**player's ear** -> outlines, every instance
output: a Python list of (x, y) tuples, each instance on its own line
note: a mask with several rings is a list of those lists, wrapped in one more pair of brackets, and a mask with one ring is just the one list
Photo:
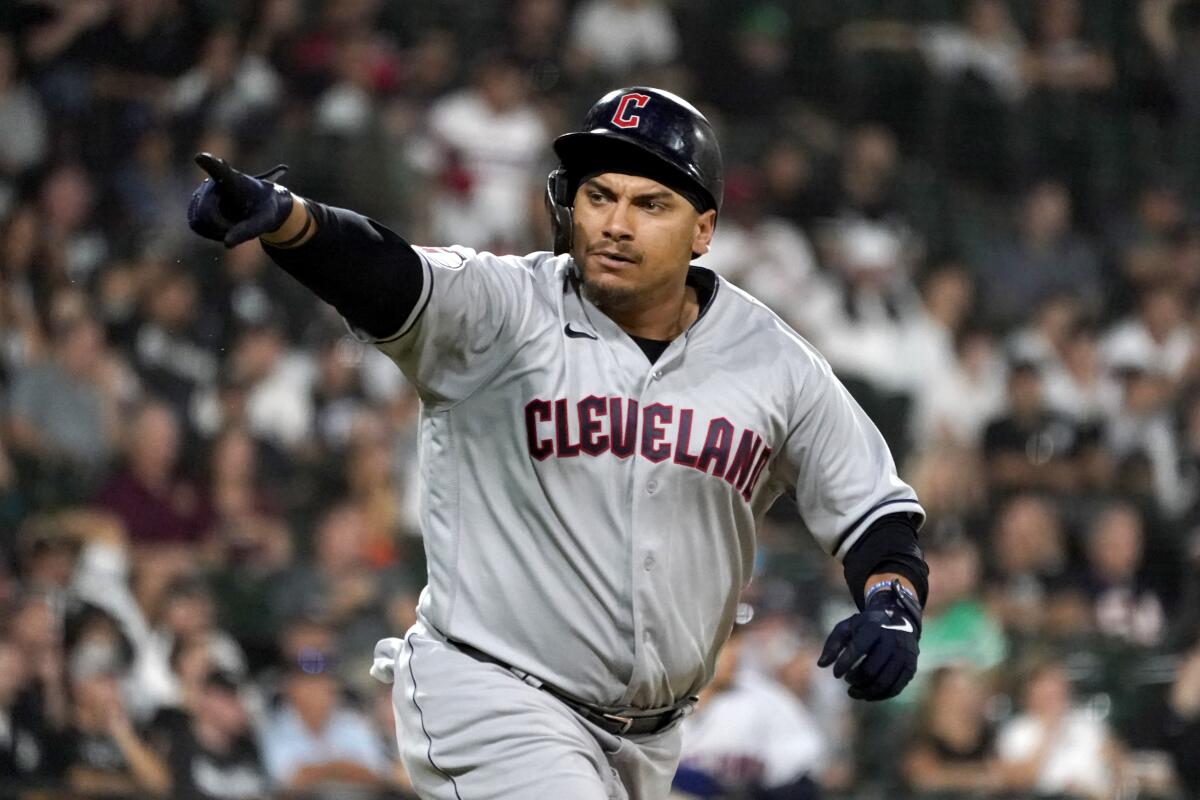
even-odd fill
[(697, 255), (702, 255), (708, 252), (715, 227), (716, 209), (708, 209), (697, 216), (694, 229), (692, 245), (692, 252)]

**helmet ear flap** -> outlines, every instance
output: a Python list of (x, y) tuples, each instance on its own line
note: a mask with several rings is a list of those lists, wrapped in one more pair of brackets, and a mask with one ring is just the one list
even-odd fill
[(569, 182), (566, 170), (560, 167), (550, 172), (547, 181), (545, 204), (550, 214), (553, 238), (553, 251), (556, 255), (570, 252), (573, 229), (573, 216), (571, 204), (572, 198), (569, 197)]

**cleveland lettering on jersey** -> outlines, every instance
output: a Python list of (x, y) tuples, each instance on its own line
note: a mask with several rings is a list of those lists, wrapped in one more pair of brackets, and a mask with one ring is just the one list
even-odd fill
[(729, 482), (748, 503), (772, 453), (760, 435), (747, 428), (737, 437), (735, 427), (726, 417), (717, 417), (706, 422), (695, 420), (695, 410), (655, 402), (639, 410), (638, 400), (613, 396), (606, 398), (592, 395), (575, 402), (565, 398), (531, 400), (525, 407), (524, 416), (528, 453), (539, 462), (551, 457), (573, 458), (583, 454), (594, 457), (610, 452), (622, 460), (636, 454), (656, 464), (671, 459), (673, 464), (697, 470)]

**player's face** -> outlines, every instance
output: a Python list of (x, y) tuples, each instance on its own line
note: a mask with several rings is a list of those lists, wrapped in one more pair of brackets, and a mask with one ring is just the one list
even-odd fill
[(660, 183), (647, 178), (616, 173), (604, 173), (581, 184), (575, 196), (573, 253), (589, 297), (601, 308), (628, 308), (655, 302), (654, 298), (671, 296), (682, 285), (693, 253), (706, 253), (712, 236), (716, 213), (712, 209), (699, 214), (687, 199)]

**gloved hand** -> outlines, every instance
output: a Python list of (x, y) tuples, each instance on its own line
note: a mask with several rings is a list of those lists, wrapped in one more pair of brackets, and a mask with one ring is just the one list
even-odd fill
[(212, 177), (205, 179), (193, 193), (188, 209), (188, 223), (192, 230), (203, 237), (224, 242), (226, 247), (231, 248), (260, 235), (274, 231), (281, 227), (292, 211), (293, 201), (290, 191), (274, 183), (288, 171), (286, 165), (279, 165), (258, 176), (250, 176), (232, 168), (223, 160), (208, 153), (199, 153), (194, 161)]
[(918, 641), (921, 631), (921, 609), (916, 599), (906, 592), (897, 580), (890, 585), (874, 592), (868, 599), (864, 610), (839, 623), (830, 634), (817, 663), (822, 668), (832, 664), (835, 678), (845, 677), (850, 686), (848, 693), (854, 699), (879, 700), (894, 697), (906, 686), (915, 673), (919, 652)]

